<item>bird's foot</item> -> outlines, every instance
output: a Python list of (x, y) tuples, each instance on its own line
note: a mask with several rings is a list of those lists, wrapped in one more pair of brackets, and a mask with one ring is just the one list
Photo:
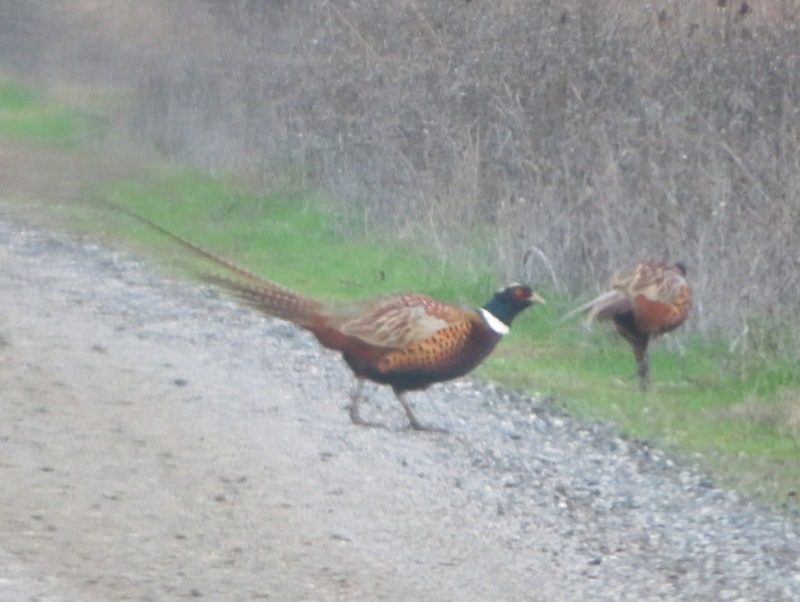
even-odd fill
[(440, 433), (444, 434), (448, 434), (450, 431), (444, 428), (423, 425), (418, 422), (414, 422), (409, 424), (409, 428), (417, 431), (424, 432)]
[(385, 425), (375, 422), (368, 421), (362, 418), (359, 412), (357, 404), (351, 404), (349, 407), (349, 413), (352, 423), (360, 426), (372, 428), (381, 428), (385, 429), (387, 427)]
[(410, 404), (406, 399), (403, 393), (395, 391), (396, 398), (402, 406), (408, 418), (411, 428), (418, 431), (425, 431), (432, 432), (447, 433), (447, 430), (434, 427), (429, 427), (421, 424), (417, 419)]
[(649, 389), (650, 384), (649, 377), (643, 377), (637, 373), (632, 373), (624, 380), (633, 380), (639, 378), (638, 387), (640, 391), (645, 392)]

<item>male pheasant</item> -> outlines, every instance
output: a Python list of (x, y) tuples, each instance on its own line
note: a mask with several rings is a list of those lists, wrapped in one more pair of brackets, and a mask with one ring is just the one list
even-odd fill
[(627, 271), (615, 274), (611, 280), (609, 290), (567, 314), (565, 319), (581, 312), (588, 312), (589, 318), (599, 320), (612, 320), (617, 330), (631, 345), (636, 363), (640, 389), (645, 391), (649, 384), (649, 363), (647, 349), (651, 337), (674, 330), (686, 320), (692, 304), (692, 292), (686, 280), (686, 267), (680, 263), (670, 265), (652, 259), (637, 264)]
[(489, 355), (521, 311), (544, 300), (527, 285), (512, 283), (497, 291), (485, 305), (475, 310), (465, 310), (421, 294), (411, 293), (396, 294), (377, 299), (339, 305), (324, 303), (258, 276), (185, 240), (146, 218), (121, 209), (227, 271), (229, 276), (202, 274), (202, 278), (227, 290), (261, 312), (289, 321), (313, 334), (324, 347), (340, 352), (357, 379), (357, 389), (351, 396), (350, 417), (355, 424), (377, 426), (363, 420), (359, 413), (364, 381), (368, 380), (391, 387), (415, 430), (433, 430), (419, 423), (404, 395), (407, 391), (422, 390), (432, 384), (460, 377), (471, 371)]

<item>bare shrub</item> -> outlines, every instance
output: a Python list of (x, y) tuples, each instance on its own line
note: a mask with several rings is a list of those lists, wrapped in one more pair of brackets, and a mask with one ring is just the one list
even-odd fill
[[(36, 18), (59, 21), (65, 34), (34, 49), (41, 72), (117, 82), (135, 92), (124, 118), (133, 133), (158, 145), (168, 156), (214, 168), (232, 169), (269, 185), (286, 165), (300, 166), (305, 184), (322, 186), (341, 199), (344, 209), (364, 211), (363, 222), (401, 237), (431, 239), (444, 254), (490, 265), (502, 278), (517, 277), (551, 283), (556, 290), (577, 293), (601, 285), (612, 271), (647, 256), (687, 263), (697, 306), (688, 326), (707, 335), (727, 333), (740, 350), (757, 348), (754, 317), (792, 326), (800, 315), (800, 198), (799, 2), (677, 1), (518, 0), (455, 2), (408, 0), (397, 3), (327, 1), (296, 2), (144, 0), (118, 11), (118, 3), (71, 0), (55, 12), (42, 7)], [(800, 344), (799, 334), (786, 347)]]

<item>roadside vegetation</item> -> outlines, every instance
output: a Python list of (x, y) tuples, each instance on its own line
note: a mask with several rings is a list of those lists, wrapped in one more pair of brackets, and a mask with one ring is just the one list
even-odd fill
[[(27, 149), (32, 173), (37, 171), (34, 149), (57, 150), (66, 158), (80, 154), (83, 168), (71, 174), (80, 181), (81, 198), (66, 204), (57, 190), (9, 199), (25, 202), (27, 214), (98, 240), (123, 244), (171, 269), (180, 269), (189, 258), (168, 239), (107, 206), (108, 202), (142, 214), (183, 237), (278, 282), (327, 299), (362, 298), (399, 290), (417, 290), (469, 306), (479, 303), (500, 283), (490, 267), (469, 260), (470, 255), (449, 258), (432, 241), (401, 239), (362, 220), (365, 209), (340, 212), (336, 201), (287, 174), (269, 193), (232, 175), (214, 177), (199, 169), (156, 161), (136, 162), (129, 172), (107, 173), (108, 153), (101, 157), (85, 130), (93, 127), (73, 111), (20, 84), (7, 80), (0, 82), (0, 145)], [(602, 324), (587, 328), (580, 319), (562, 324), (558, 319), (575, 301), (549, 281), (538, 287), (549, 303), (520, 316), (511, 335), (477, 374), (518, 390), (546, 394), (578, 417), (615, 423), (625, 435), (646, 440), (703, 464), (723, 481), (774, 504), (795, 507), (800, 469), (800, 383), (795, 352), (786, 347), (795, 334), (757, 323), (759, 345), (745, 344), (729, 333), (712, 336), (688, 329), (656, 341), (651, 350), (653, 390), (644, 395), (637, 390), (632, 357), (626, 344)], [(110, 162), (126, 162), (122, 153)]]
[(76, 111), (61, 107), (51, 101), (47, 101), (28, 88), (12, 82), (0, 81), (0, 136), (5, 140), (17, 142), (24, 144), (33, 143), (59, 149), (75, 148), (79, 137), (86, 134), (88, 129), (86, 121)]

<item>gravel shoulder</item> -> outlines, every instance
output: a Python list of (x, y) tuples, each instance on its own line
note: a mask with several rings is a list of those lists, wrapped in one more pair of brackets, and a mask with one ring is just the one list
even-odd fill
[(353, 427), (344, 408), (353, 379), (340, 359), (288, 324), (265, 319), (201, 287), (172, 280), (124, 254), (2, 216), (0, 207), (0, 372), (0, 600), (166, 600), (192, 598), (219, 600), (493, 600), (566, 601), (677, 600), (786, 601), (800, 599), (800, 541), (797, 528), (773, 511), (755, 505), (646, 446), (618, 438), (610, 428), (578, 422), (549, 410), (546, 400), (523, 399), (467, 378), (414, 396), (419, 418), (451, 430), (449, 436), (405, 431), (405, 415), (387, 391), (373, 387), (365, 416), (388, 424), (389, 430)]

